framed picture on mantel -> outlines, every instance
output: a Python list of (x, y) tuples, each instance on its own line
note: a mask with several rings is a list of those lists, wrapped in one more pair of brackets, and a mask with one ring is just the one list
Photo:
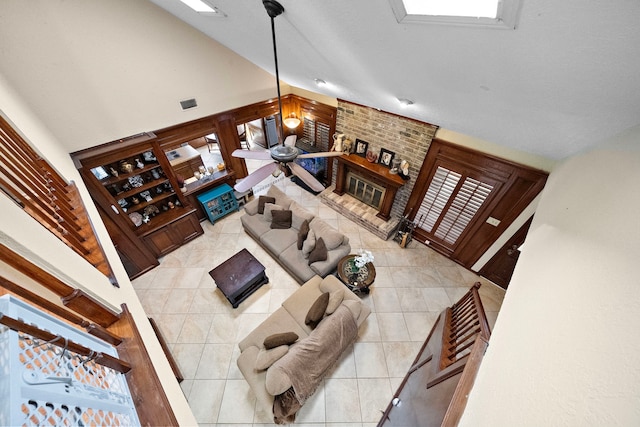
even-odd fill
[(358, 155), (362, 157), (366, 157), (367, 152), (369, 143), (365, 141), (358, 139), (356, 139), (355, 149), (355, 153)]
[(390, 168), (395, 154), (394, 152), (381, 148), (380, 153), (378, 157), (378, 163)]

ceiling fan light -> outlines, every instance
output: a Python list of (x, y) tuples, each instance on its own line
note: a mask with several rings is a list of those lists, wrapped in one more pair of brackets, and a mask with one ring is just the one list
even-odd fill
[(321, 86), (325, 86), (327, 84), (326, 81), (322, 80), (323, 79), (316, 78), (315, 80), (314, 78), (314, 83), (315, 81), (316, 85)]
[(284, 124), (287, 128), (291, 129), (295, 129), (296, 128), (300, 125), (301, 121), (296, 117), (295, 113), (291, 113), (288, 117), (284, 119)]

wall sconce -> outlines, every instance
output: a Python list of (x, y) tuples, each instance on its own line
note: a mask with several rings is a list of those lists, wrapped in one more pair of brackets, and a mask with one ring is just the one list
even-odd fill
[(290, 113), (288, 117), (283, 120), (284, 125), (288, 128), (292, 130), (296, 128), (300, 125), (301, 121), (297, 118), (295, 113)]

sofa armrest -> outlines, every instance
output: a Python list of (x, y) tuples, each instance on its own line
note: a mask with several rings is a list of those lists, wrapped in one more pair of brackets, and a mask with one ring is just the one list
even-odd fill
[(252, 216), (257, 214), (258, 212), (259, 197), (254, 197), (250, 202), (246, 203), (244, 208), (246, 213), (247, 214)]
[(255, 370), (256, 360), (259, 352), (259, 348), (254, 346), (249, 346), (241, 353), (237, 360), (237, 365), (243, 376), (249, 384), (257, 399), (261, 404), (264, 410), (273, 418), (272, 410), (274, 397), (267, 392), (265, 384), (266, 382), (266, 370), (262, 371)]

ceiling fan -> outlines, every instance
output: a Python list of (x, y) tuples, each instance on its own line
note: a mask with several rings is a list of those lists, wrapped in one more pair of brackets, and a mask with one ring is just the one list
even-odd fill
[(274, 18), (284, 13), (284, 7), (275, 0), (263, 0), (263, 4), (271, 20), (271, 25), (274, 55), (280, 122), (280, 138), (283, 142), (265, 151), (253, 151), (237, 149), (231, 155), (238, 158), (264, 160), (272, 159), (275, 161), (259, 168), (234, 186), (235, 191), (242, 192), (247, 191), (278, 170), (288, 169), (311, 189), (317, 192), (324, 190), (324, 186), (310, 173), (301, 166), (293, 161), (297, 158), (313, 158), (339, 156), (345, 154), (341, 152), (322, 152), (301, 154), (295, 146), (296, 135), (291, 135), (285, 140), (282, 134), (284, 127), (283, 123), (282, 104), (280, 90)]

